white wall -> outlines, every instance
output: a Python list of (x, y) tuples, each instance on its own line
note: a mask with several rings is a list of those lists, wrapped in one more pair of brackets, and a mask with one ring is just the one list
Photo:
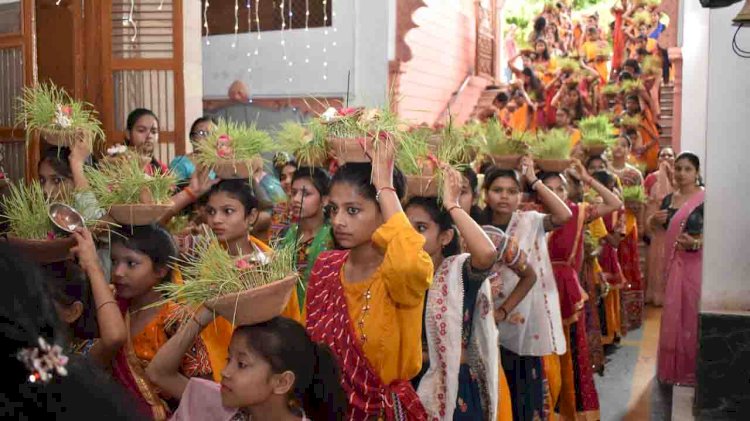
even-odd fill
[[(750, 179), (747, 175), (747, 158), (750, 154), (750, 64), (750, 59), (743, 59), (734, 54), (731, 47), (732, 38), (737, 28), (733, 26), (731, 20), (743, 6), (741, 2), (730, 7), (710, 10), (710, 29), (709, 52), (705, 58), (708, 63), (708, 86), (706, 179), (708, 184), (706, 210), (703, 284), (701, 309), (705, 311), (750, 311), (750, 251), (748, 244), (750, 229)], [(742, 28), (737, 39), (738, 44), (746, 50), (750, 49), (750, 28)], [(686, 26), (685, 37), (687, 38), (692, 28)]]
[[(235, 38), (233, 34), (208, 37), (209, 44), (203, 43), (203, 89), (205, 98), (226, 98), (228, 88), (233, 81), (238, 79), (247, 82), (252, 97), (270, 97), (345, 96), (347, 89), (347, 73), (351, 70), (350, 98), (353, 104), (379, 105), (385, 103), (385, 98), (388, 70), (389, 7), (381, 0), (333, 0), (333, 27), (311, 29), (305, 32), (304, 28), (283, 31), (284, 46), (281, 45), (282, 31), (261, 32), (261, 40), (257, 41), (257, 33), (239, 35), (234, 48)], [(285, 46), (287, 60), (283, 59)], [(253, 55), (257, 47), (259, 55)]]
[[(354, 29), (355, 25), (354, 6), (353, 1), (333, 1), (332, 27), (325, 28), (295, 29), (283, 31), (284, 46), (281, 45), (282, 31), (261, 31), (261, 40), (257, 41), (257, 32), (239, 34), (235, 48), (231, 48), (235, 40), (234, 34), (209, 36), (207, 45), (204, 38), (203, 51), (204, 75), (203, 80), (204, 96), (208, 98), (225, 98), (230, 84), (237, 79), (245, 81), (250, 89), (251, 96), (265, 97), (321, 95), (340, 95), (346, 92), (346, 72), (353, 67), (354, 51)], [(283, 60), (285, 47), (287, 60)], [(259, 54), (254, 56), (256, 48)], [(329, 65), (324, 68), (324, 61)], [(305, 48), (309, 43), (310, 49)], [(291, 60), (292, 66), (287, 65)]]
[(684, 20), (680, 23), (682, 44), (683, 66), (681, 136), (681, 151), (688, 150), (694, 152), (703, 160), (705, 156), (706, 120), (706, 111), (708, 91), (708, 62), (707, 58), (709, 49), (709, 9), (703, 9), (698, 0), (682, 1), (680, 17)]
[[(201, 48), (201, 2), (189, 2), (183, 2), (183, 56), (185, 115), (185, 133), (187, 138), (193, 121), (203, 114), (203, 72)], [(186, 141), (186, 145), (189, 149), (191, 143)]]

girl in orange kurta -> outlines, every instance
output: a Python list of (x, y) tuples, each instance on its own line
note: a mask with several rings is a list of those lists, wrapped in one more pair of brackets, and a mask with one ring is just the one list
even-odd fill
[[(112, 237), (112, 283), (115, 287), (120, 307), (123, 311), (129, 338), (112, 363), (113, 377), (131, 393), (141, 414), (149, 419), (164, 420), (168, 417), (169, 407), (160, 393), (146, 378), (145, 368), (156, 353), (177, 330), (177, 326), (168, 322), (175, 306), (149, 307), (161, 299), (160, 293), (154, 290), (154, 286), (169, 279), (172, 274), (168, 264), (177, 256), (176, 248), (166, 230), (158, 226), (135, 226), (125, 228)], [(181, 364), (181, 373), (188, 377), (211, 377), (212, 371), (207, 350), (202, 340), (196, 340), (189, 352), (185, 354)]]
[(341, 383), (350, 401), (347, 419), (358, 420), (374, 418), (424, 420), (427, 414), (409, 380), (419, 373), (422, 362), (421, 327), (425, 293), (432, 282), (433, 265), (429, 256), (423, 249), (425, 239), (412, 228), (400, 205), (400, 198), (403, 192), (403, 177), (393, 175), (394, 149), (386, 146), (375, 150), (372, 163), (348, 163), (339, 168), (332, 181), (329, 197), (330, 215), (335, 240), (343, 250), (322, 252), (313, 266), (306, 297), (307, 330), (313, 340), (327, 345), (333, 352), (341, 368)]

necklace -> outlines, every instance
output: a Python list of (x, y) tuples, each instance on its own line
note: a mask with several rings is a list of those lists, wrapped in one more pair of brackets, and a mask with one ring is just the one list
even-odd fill
[(362, 315), (357, 323), (360, 331), (360, 338), (362, 343), (365, 343), (367, 341), (367, 337), (364, 331), (364, 327), (365, 319), (370, 309), (371, 291), (372, 285), (370, 285), (364, 294), (365, 303), (362, 309)]

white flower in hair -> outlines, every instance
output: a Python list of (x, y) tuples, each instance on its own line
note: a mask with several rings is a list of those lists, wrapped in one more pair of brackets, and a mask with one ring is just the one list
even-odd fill
[(49, 382), (55, 374), (66, 377), (68, 373), (66, 367), (69, 358), (63, 354), (62, 349), (59, 345), (50, 345), (44, 338), (38, 337), (38, 347), (25, 348), (19, 351), (17, 355), (17, 359), (24, 364), (30, 373), (28, 380), (32, 383), (40, 382), (45, 383)]
[(329, 122), (333, 120), (337, 117), (339, 116), (338, 112), (334, 107), (330, 107), (319, 117), (325, 121)]

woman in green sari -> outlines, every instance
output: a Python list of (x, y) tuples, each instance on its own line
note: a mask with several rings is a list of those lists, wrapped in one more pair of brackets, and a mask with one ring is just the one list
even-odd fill
[(290, 191), (290, 208), (292, 223), (282, 237), (282, 244), (286, 245), (292, 243), (297, 244), (297, 265), (301, 278), (297, 286), (298, 297), (300, 301), (300, 308), (304, 308), (305, 292), (312, 265), (320, 253), (333, 247), (333, 241), (330, 225), (327, 221), (324, 209), (326, 205), (330, 182), (330, 177), (326, 171), (320, 168), (312, 167), (300, 167), (294, 174)]

